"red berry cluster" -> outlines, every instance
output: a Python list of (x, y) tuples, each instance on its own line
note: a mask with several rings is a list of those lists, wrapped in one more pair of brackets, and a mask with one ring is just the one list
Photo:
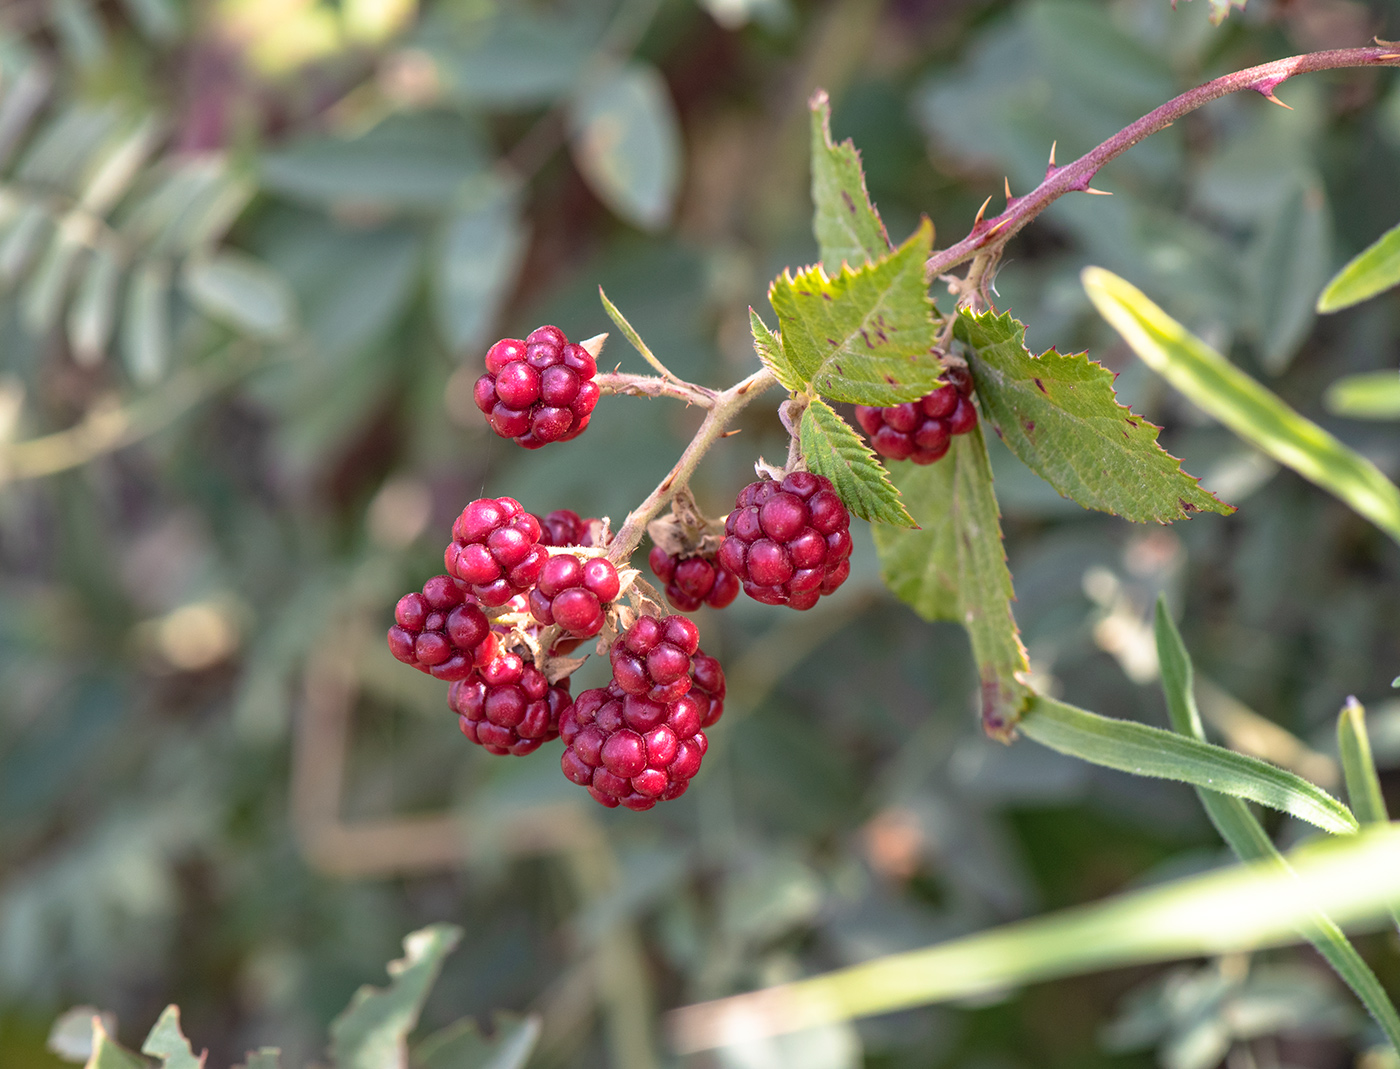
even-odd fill
[(643, 810), (683, 794), (698, 769), (709, 743), (702, 729), (717, 720), (723, 708), (724, 680), (717, 661), (698, 650), (698, 632), (688, 619), (675, 615), (663, 619), (641, 616), (612, 648), (613, 679), (609, 686), (586, 691), (561, 715), (560, 730), (566, 748), (560, 764), (567, 778), (580, 785), (604, 806)]
[(748, 484), (738, 495), (735, 508), (728, 516), (718, 558), (722, 567), (739, 578), (746, 593), (760, 602), (800, 609), (810, 609), (822, 595), (832, 593), (849, 575), (852, 547), (848, 511), (828, 479), (804, 470), (788, 474), (780, 483), (768, 478)]
[(454, 523), (452, 531), (453, 539), (445, 551), (445, 565), (450, 574), (469, 586), (484, 605), (495, 607), (503, 605), (517, 594), (527, 593), (537, 582), (548, 558), (548, 551), (540, 544), (541, 524), (513, 498), (503, 497), (498, 499), (482, 498), (469, 504)]
[(575, 545), (591, 547), (595, 545), (592, 533), (593, 525), (600, 523), (595, 519), (582, 519), (577, 512), (566, 509), (559, 509), (551, 512), (542, 519), (535, 517), (541, 527), (540, 544), (547, 546), (560, 547)]
[(649, 553), (649, 563), (653, 572), (664, 584), (666, 597), (673, 607), (684, 612), (693, 612), (703, 604), (718, 609), (731, 604), (740, 590), (739, 580), (721, 567), (713, 556), (699, 555), (675, 557), (659, 546), (654, 546)]
[(919, 400), (889, 407), (855, 406), (856, 420), (871, 438), (871, 444), (876, 452), (890, 459), (901, 460), (908, 459), (920, 465), (931, 464), (945, 455), (950, 447), (952, 436), (969, 432), (977, 424), (977, 411), (971, 399), (972, 385), (970, 376), (962, 369), (944, 371), (948, 382)]
[(451, 576), (441, 575), (430, 578), (419, 593), (410, 593), (400, 598), (395, 610), (395, 625), (388, 631), (388, 644), (395, 658), (439, 679), (458, 680), (466, 678), (475, 665), (488, 658), (495, 648), (489, 623), (474, 597), (465, 593)]
[(569, 342), (563, 332), (554, 326), (541, 326), (524, 339), (504, 339), (495, 343), (485, 355), (486, 372), (475, 382), (474, 400), (496, 433), (530, 449), (576, 437), (587, 427), (601, 392), (593, 380), (597, 370), (595, 358), (581, 346)]
[(500, 655), (467, 678), (453, 683), (449, 691), (449, 707), (459, 715), (459, 726), (465, 737), (494, 754), (528, 754), (559, 735), (560, 716), (570, 702), (568, 678), (551, 686), (542, 672), (515, 652)]
[(596, 557), (583, 561), (571, 555), (561, 554), (550, 557), (543, 568), (537, 584), (529, 595), (529, 608), (535, 619), (544, 625), (557, 624), (572, 636), (583, 638), (592, 637), (600, 632), (605, 621), (604, 606), (618, 596), (620, 583), (616, 567), (605, 558)]

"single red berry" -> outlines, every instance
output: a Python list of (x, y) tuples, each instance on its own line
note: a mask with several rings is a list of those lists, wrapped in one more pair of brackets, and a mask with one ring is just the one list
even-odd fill
[(684, 612), (693, 612), (703, 604), (716, 608), (722, 608), (732, 603), (740, 588), (738, 580), (719, 565), (715, 557), (702, 555), (676, 558), (658, 546), (653, 546), (648, 558), (651, 569), (664, 585), (667, 599), (674, 609)]
[(485, 371), (474, 387), (474, 400), (498, 435), (513, 439), (526, 448), (538, 448), (548, 443), (571, 440), (586, 428), (601, 392), (594, 381), (596, 361), (584, 348), (570, 342), (558, 327), (542, 326), (523, 339), (504, 339), (493, 344), (485, 356)]
[(571, 702), (568, 677), (551, 686), (535, 665), (513, 652), (500, 654), (465, 678), (453, 683), (449, 691), (449, 706), (459, 717), (459, 728), (468, 739), (495, 754), (527, 754), (558, 735), (560, 715)]
[(496, 499), (482, 498), (469, 504), (454, 523), (453, 538), (444, 555), (447, 572), (470, 588), (479, 601), (488, 606), (503, 606), (515, 595), (525, 593), (535, 586), (548, 558), (547, 550), (538, 543), (542, 532), (539, 521), (511, 497)]
[(546, 625), (557, 624), (573, 637), (586, 638), (598, 634), (605, 621), (606, 607), (620, 592), (620, 583), (615, 566), (604, 558), (591, 558), (585, 561), (568, 554), (557, 554), (550, 557), (543, 567), (537, 584), (529, 596), (529, 608), (535, 619)]
[(766, 478), (747, 485), (737, 496), (735, 508), (726, 519), (726, 533), (718, 554), (718, 563), (741, 582), (745, 593), (761, 602), (801, 609), (811, 608), (822, 595), (832, 593), (847, 578), (852, 544), (849, 532), (849, 513), (827, 478), (812, 473), (799, 471), (788, 474), (780, 483)]
[(389, 629), (387, 639), (391, 651), (396, 658), (440, 679), (459, 680), (466, 678), (477, 665), (495, 650), (490, 626), (475, 597), (464, 592), (459, 582), (446, 574), (429, 579), (420, 593), (409, 593), (399, 600), (395, 612), (395, 624)]
[(872, 448), (881, 455), (896, 460), (907, 459), (922, 465), (931, 464), (946, 454), (951, 444), (951, 436), (969, 432), (977, 423), (977, 410), (971, 400), (972, 380), (966, 368), (951, 365), (942, 372), (946, 382), (918, 401), (886, 407), (856, 405), (856, 421), (870, 437)]

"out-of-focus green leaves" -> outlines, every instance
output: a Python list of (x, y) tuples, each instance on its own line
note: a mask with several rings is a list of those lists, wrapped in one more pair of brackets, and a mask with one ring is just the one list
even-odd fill
[(289, 286), (279, 275), (265, 264), (245, 255), (231, 251), (222, 251), (206, 257), (190, 258), (184, 264), (180, 281), (183, 293), (198, 307), (213, 319), (226, 322), (250, 336), (283, 340), (292, 332), (296, 319), (295, 300)]
[(1063, 355), (1051, 349), (1036, 358), (1024, 347), (1025, 326), (1008, 315), (962, 313), (955, 334), (973, 350), (970, 362), (980, 404), (1011, 451), (1062, 494), (1085, 506), (1110, 512), (1138, 522), (1169, 522), (1204, 510), (1228, 515), (1234, 509), (1209, 494), (1157, 442), (1158, 428), (1116, 402), (1111, 373), (1082, 354)]
[(159, 1059), (165, 1069), (203, 1069), (204, 1058), (195, 1056), (188, 1040), (181, 1030), (179, 1007), (172, 1004), (164, 1010), (142, 1044), (141, 1052)]
[(1083, 275), (1084, 286), (1096, 308), (1145, 362), (1190, 398), (1192, 402), (1240, 436), (1337, 497), (1400, 542), (1400, 490), (1370, 462), (1288, 406), (1186, 330), (1129, 283), (1099, 268), (1087, 268)]
[(1332, 414), (1358, 419), (1392, 420), (1400, 418), (1400, 374), (1395, 371), (1378, 371), (1346, 376), (1329, 385), (1323, 395), (1323, 406)]
[(812, 196), (815, 208), (814, 230), (828, 274), (835, 274), (844, 262), (855, 268), (888, 255), (892, 248), (883, 223), (869, 198), (858, 152), (849, 139), (838, 145), (833, 144), (830, 128), (830, 102), (822, 91), (811, 102)]
[(519, 1016), (514, 1014), (498, 1013), (493, 1016), (493, 1036), (489, 1039), (483, 1036), (475, 1020), (464, 1019), (426, 1038), (414, 1046), (412, 1054), (414, 1066), (418, 1069), (523, 1069), (537, 1045), (541, 1030), (541, 1022), (537, 1016)]
[(810, 470), (831, 480), (838, 494), (853, 513), (871, 522), (888, 523), (904, 527), (915, 526), (884, 468), (864, 440), (827, 404), (819, 398), (813, 398), (803, 413), (799, 429), (802, 454)]
[(1366, 727), (1364, 706), (1351, 697), (1342, 709), (1338, 719), (1338, 744), (1349, 801), (1360, 822), (1364, 824), (1383, 824), (1389, 821), (1387, 810)]
[(388, 964), (391, 986), (381, 989), (363, 986), (356, 992), (349, 1005), (330, 1025), (331, 1043), (330, 1052), (337, 1069), (394, 1069), (406, 1062), (406, 1036), (416, 1026), (421, 1008), (441, 969), (443, 960), (459, 942), (462, 932), (458, 926), (443, 923), (412, 933), (404, 939), (405, 957)]
[(595, 193), (618, 215), (645, 230), (657, 230), (672, 216), (683, 166), (683, 153), (677, 117), (666, 84), (655, 69), (638, 62), (601, 72), (587, 81), (573, 102), (570, 113), (571, 145), (577, 165)]
[(170, 299), (171, 293), (170, 263), (161, 259), (151, 259), (140, 265), (132, 274), (127, 288), (126, 305), (122, 321), (122, 351), (125, 364), (133, 379), (140, 384), (148, 385), (163, 377), (170, 365), (171, 355)]
[(1261, 340), (1261, 359), (1265, 369), (1277, 375), (1288, 366), (1313, 323), (1315, 295), (1323, 285), (1331, 260), (1331, 226), (1324, 192), (1318, 182), (1297, 185), (1261, 229), (1250, 254), (1254, 264), (1253, 305), (1256, 329)]
[(140, 1057), (128, 1051), (110, 1037), (100, 1019), (95, 1018), (93, 1028), (93, 1041), (92, 1052), (84, 1069), (146, 1069), (147, 1063)]
[(1400, 283), (1400, 224), (1388, 231), (1350, 261), (1329, 281), (1316, 302), (1316, 310), (1321, 313), (1331, 313), (1364, 301)]
[(497, 180), (482, 177), (481, 182), (468, 185), (460, 194), (456, 205), (439, 226), (432, 272), (437, 319), (445, 341), (452, 351), (460, 354), (483, 341), (515, 283), (528, 238), (528, 226), (522, 218), (519, 191)]

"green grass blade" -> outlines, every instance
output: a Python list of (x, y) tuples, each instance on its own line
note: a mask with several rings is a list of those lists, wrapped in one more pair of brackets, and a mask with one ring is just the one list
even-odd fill
[(600, 285), (599, 290), (600, 300), (606, 312), (624, 336), (649, 365), (665, 378), (675, 381), (681, 381), (663, 365), (641, 338), (635, 329), (610, 300)]
[(1248, 756), (1181, 735), (1134, 722), (1104, 717), (1037, 694), (1017, 726), (1027, 737), (1061, 753), (1129, 773), (1184, 782), (1281, 810), (1335, 834), (1350, 834), (1360, 826), (1347, 807), (1321, 789), (1293, 773)]
[(1268, 859), (1126, 894), (1105, 901), (1007, 925), (918, 950), (882, 957), (867, 963), (748, 994), (685, 1007), (671, 1014), (668, 1023), (673, 1046), (684, 1054), (877, 1013), (1001, 992), (1021, 984), (1130, 964), (1254, 949), (1296, 941), (1298, 929), (1323, 912), (1348, 925), (1377, 922), (1400, 897), (1400, 828), (1386, 826), (1341, 839), (1320, 839), (1292, 853), (1287, 861)]
[(1349, 262), (1326, 286), (1318, 299), (1316, 308), (1319, 313), (1335, 312), (1365, 300), (1400, 283), (1400, 225), (1396, 225)]
[(1349, 697), (1338, 719), (1338, 739), (1348, 799), (1361, 824), (1388, 823), (1389, 818), (1372, 752), (1365, 720), (1365, 708), (1353, 697)]
[(1329, 385), (1323, 395), (1323, 406), (1332, 414), (1355, 419), (1382, 420), (1400, 419), (1400, 375), (1392, 369), (1345, 376)]
[(1103, 269), (1090, 266), (1081, 275), (1086, 292), (1102, 316), (1117, 330), (1139, 357), (1199, 407), (1243, 439), (1334, 495), (1400, 542), (1400, 489), (1369, 461), (1299, 414), (1185, 329), (1128, 282)]
[[(1352, 990), (1400, 1053), (1400, 1017), (1376, 976), (1331, 917), (1319, 911), (1299, 929)], [(1174, 730), (1204, 742), (1205, 737), (1192, 692), (1192, 664), (1180, 635), (1166, 609), (1165, 600), (1159, 596), (1155, 612), (1155, 635), (1164, 692)], [(1271, 860), (1286, 865), (1271, 840), (1243, 801), (1198, 787), (1197, 793), (1213, 825), (1239, 859), (1245, 862)], [(1349, 790), (1349, 797), (1360, 813), (1357, 796)], [(1360, 737), (1365, 738), (1363, 722)], [(1386, 822), (1383, 807), (1381, 821)]]

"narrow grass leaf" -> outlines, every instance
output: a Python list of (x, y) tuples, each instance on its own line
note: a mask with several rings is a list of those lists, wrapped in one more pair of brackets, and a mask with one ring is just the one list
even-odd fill
[(917, 526), (900, 499), (899, 492), (869, 446), (832, 408), (819, 398), (813, 398), (803, 413), (799, 427), (801, 451), (811, 471), (830, 479), (843, 502), (861, 519), (909, 528)]
[(1146, 363), (1201, 408), (1248, 442), (1337, 497), (1400, 543), (1400, 491), (1374, 464), (1301, 415), (1185, 329), (1128, 282), (1103, 269), (1090, 266), (1081, 273), (1084, 287), (1098, 311)]
[(988, 995), (1031, 982), (1133, 964), (1250, 950), (1297, 941), (1297, 930), (1321, 912), (1346, 925), (1375, 924), (1400, 897), (1400, 828), (1386, 827), (1339, 839), (1320, 839), (1290, 854), (1287, 861), (1266, 859), (1122, 895), (1101, 902), (1011, 924), (914, 951), (882, 957), (860, 965), (747, 994), (680, 1008), (667, 1020), (673, 1048), (686, 1054), (853, 1018), (927, 1004)]
[(1290, 814), (1335, 834), (1350, 834), (1360, 827), (1349, 810), (1329, 794), (1293, 773), (1246, 755), (1143, 724), (1101, 716), (1036, 694), (1018, 726), (1027, 737), (1061, 753), (1132, 774), (1175, 780), (1256, 802)]
[(1348, 796), (1352, 808), (1361, 824), (1387, 823), (1389, 819), (1366, 727), (1364, 707), (1353, 697), (1349, 697), (1338, 719), (1338, 742)]
[(610, 300), (600, 285), (599, 296), (606, 312), (628, 341), (647, 362), (664, 377), (675, 379), (674, 375), (664, 366), (640, 337), (636, 330)]
[(1331, 414), (1358, 419), (1387, 420), (1400, 419), (1400, 374), (1394, 369), (1345, 376), (1329, 385), (1323, 395), (1323, 405)]
[(1400, 283), (1400, 224), (1397, 224), (1345, 265), (1326, 286), (1317, 301), (1317, 311), (1321, 313), (1335, 312), (1368, 299)]

